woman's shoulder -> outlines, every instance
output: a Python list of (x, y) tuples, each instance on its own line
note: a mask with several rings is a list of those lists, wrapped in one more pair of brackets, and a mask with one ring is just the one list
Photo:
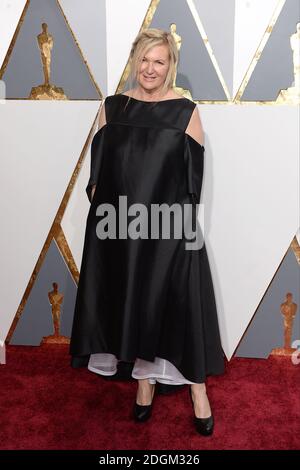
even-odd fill
[(107, 103), (115, 102), (118, 98), (120, 94), (111, 94), (113, 95), (108, 95), (104, 98), (104, 102)]
[(106, 121), (109, 122), (112, 120), (115, 115), (119, 113), (120, 108), (122, 100), (122, 98), (120, 98), (120, 94), (114, 94), (112, 95), (108, 95), (104, 98), (103, 102), (105, 107)]

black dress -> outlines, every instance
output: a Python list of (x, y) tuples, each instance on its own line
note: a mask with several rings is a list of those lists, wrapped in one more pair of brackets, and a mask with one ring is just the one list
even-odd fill
[[(91, 204), (87, 219), (83, 253), (71, 337), (70, 352), (73, 357), (90, 355), (96, 359), (103, 358), (101, 373), (105, 374), (105, 362), (109, 363), (112, 359), (129, 362), (140, 361), (145, 365), (150, 364), (169, 366), (189, 383), (199, 383), (205, 381), (207, 375), (224, 373), (224, 356), (221, 345), (214, 291), (205, 243), (201, 243), (201, 248), (187, 250), (185, 234), (179, 239), (172, 230), (169, 238), (163, 238), (160, 229), (158, 238), (151, 238), (150, 205), (166, 203), (169, 207), (176, 202), (182, 210), (185, 204), (192, 203), (194, 222), (200, 228), (195, 216), (196, 205), (200, 200), (204, 162), (204, 147), (185, 132), (196, 104), (186, 98), (172, 99), (156, 102), (141, 101), (121, 94), (107, 96), (105, 101), (106, 123), (94, 136), (91, 148), (91, 173), (86, 191)], [(141, 221), (148, 221), (148, 233), (144, 232), (140, 238), (120, 236), (119, 230), (122, 224), (119, 220), (120, 206), (119, 195), (126, 201), (127, 227), (141, 213), (130, 213), (129, 209), (132, 204), (141, 203), (148, 209), (148, 215)], [(98, 206), (103, 203), (111, 204), (116, 214), (115, 238), (99, 238), (99, 223), (108, 212), (96, 213)], [(91, 188), (95, 183), (97, 189), (91, 202)], [(108, 366), (107, 375), (114, 373)]]

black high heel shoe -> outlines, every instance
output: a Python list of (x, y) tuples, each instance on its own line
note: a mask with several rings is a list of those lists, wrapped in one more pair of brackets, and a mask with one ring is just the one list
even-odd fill
[(152, 413), (152, 407), (155, 391), (155, 384), (151, 384), (153, 385), (152, 396), (151, 404), (149, 405), (140, 405), (135, 402), (133, 410), (134, 419), (139, 422), (144, 422), (149, 419)]
[[(204, 436), (207, 436), (212, 435), (214, 427), (214, 419), (212, 413), (211, 416), (207, 418), (199, 418), (194, 415), (194, 420), (196, 431), (200, 434)], [(194, 411), (194, 404), (191, 391), (191, 387), (189, 387), (189, 393), (192, 404), (193, 409)]]

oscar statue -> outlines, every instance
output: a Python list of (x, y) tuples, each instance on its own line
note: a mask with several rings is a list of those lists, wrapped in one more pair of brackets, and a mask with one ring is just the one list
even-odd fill
[(57, 283), (53, 283), (53, 290), (48, 293), (49, 301), (52, 307), (52, 318), (54, 330), (54, 334), (49, 336), (44, 337), (41, 344), (69, 344), (70, 340), (68, 337), (60, 335), (60, 327), (61, 309), (61, 305), (63, 301), (63, 295), (58, 291), (58, 287)]
[(293, 302), (292, 293), (287, 293), (285, 302), (281, 304), (281, 313), (283, 317), (284, 333), (284, 338), (283, 347), (273, 349), (271, 353), (272, 355), (291, 356), (296, 349), (291, 347), (292, 339), (292, 332), (294, 319), (296, 315), (297, 308), (297, 304)]
[[(170, 24), (170, 31), (175, 41), (178, 51), (180, 50), (182, 42), (182, 40), (181, 36), (177, 34), (176, 29), (177, 28), (175, 23)], [(177, 71), (173, 82), (173, 89), (179, 94), (193, 101), (190, 91), (177, 86), (176, 85), (176, 81)]]
[(294, 80), (293, 85), (286, 90), (281, 90), (276, 101), (277, 103), (294, 104), (300, 105), (300, 23), (297, 23), (296, 32), (290, 38), (290, 45), (293, 52), (293, 68)]
[(30, 94), (29, 99), (42, 100), (64, 100), (68, 99), (63, 90), (63, 89), (55, 86), (50, 83), (51, 63), (51, 56), (53, 45), (53, 39), (52, 35), (48, 31), (48, 27), (46, 23), (42, 23), (42, 31), (37, 37), (38, 46), (40, 50), (43, 69), (44, 79), (44, 84), (32, 88)]

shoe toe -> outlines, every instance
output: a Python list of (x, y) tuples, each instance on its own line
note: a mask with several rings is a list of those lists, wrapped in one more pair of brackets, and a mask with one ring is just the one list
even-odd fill
[(210, 417), (206, 418), (200, 418), (194, 417), (195, 421), (195, 426), (198, 433), (204, 436), (208, 436), (212, 434), (213, 433), (214, 423), (214, 419), (212, 414)]
[(152, 405), (139, 405), (136, 403), (135, 403), (133, 412), (135, 420), (139, 422), (143, 422), (150, 418), (152, 409)]

